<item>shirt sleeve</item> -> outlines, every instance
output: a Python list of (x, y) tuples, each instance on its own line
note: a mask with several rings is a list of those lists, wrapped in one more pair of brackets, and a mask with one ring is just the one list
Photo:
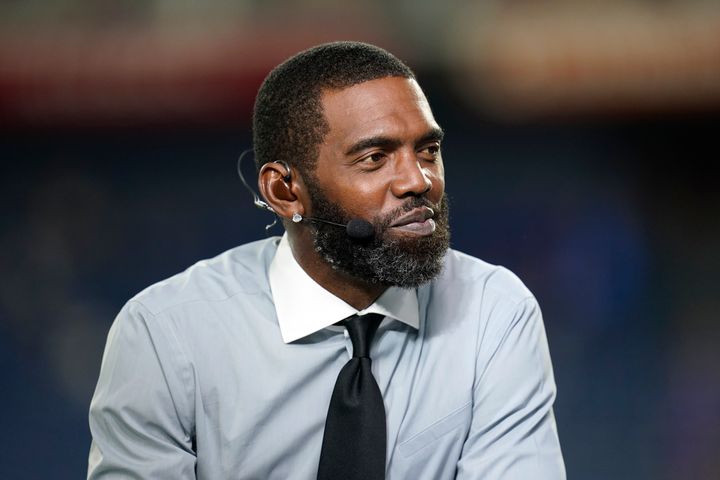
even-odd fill
[(499, 342), (488, 351), (477, 355), (476, 377), (473, 394), (473, 417), (469, 434), (463, 448), (457, 471), (457, 479), (527, 480), (562, 480), (566, 478), (552, 407), (556, 391), (541, 312), (535, 298), (531, 297), (515, 305), (496, 305), (492, 310), (491, 323), (509, 325), (499, 330)]
[(153, 315), (138, 302), (130, 302), (121, 311), (110, 330), (96, 390), (91, 403), (89, 419), (92, 441), (89, 457), (88, 479), (195, 479), (196, 454), (193, 450), (189, 410), (188, 372), (181, 369), (181, 365), (188, 366), (184, 356), (170, 335), (162, 331)]

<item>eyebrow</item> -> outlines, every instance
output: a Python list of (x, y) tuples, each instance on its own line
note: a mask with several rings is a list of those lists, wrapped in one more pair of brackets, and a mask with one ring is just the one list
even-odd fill
[(435, 142), (441, 142), (444, 137), (444, 132), (441, 128), (437, 127), (432, 129), (425, 134), (416, 141), (416, 145), (420, 145), (429, 142), (437, 141)]
[[(349, 149), (344, 153), (349, 156), (350, 155), (356, 154), (366, 149), (379, 147), (387, 149), (393, 149), (398, 147), (403, 143), (399, 140), (394, 138), (383, 136), (374, 136), (360, 140), (349, 147)], [(414, 141), (416, 146), (429, 142), (442, 140), (444, 136), (444, 131), (438, 127), (430, 130)]]

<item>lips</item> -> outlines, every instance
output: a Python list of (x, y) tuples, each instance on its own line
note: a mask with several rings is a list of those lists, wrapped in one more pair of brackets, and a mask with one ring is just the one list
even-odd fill
[(401, 227), (409, 225), (416, 223), (420, 224), (425, 222), (434, 216), (434, 212), (431, 208), (427, 207), (421, 207), (414, 209), (395, 220), (389, 227)]

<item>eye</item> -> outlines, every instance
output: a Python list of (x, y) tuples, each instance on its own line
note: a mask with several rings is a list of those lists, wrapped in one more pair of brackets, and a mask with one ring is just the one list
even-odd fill
[(430, 161), (436, 161), (440, 154), (440, 143), (434, 143), (429, 145), (428, 145), (419, 150), (419, 155), (424, 159)]
[(360, 163), (371, 164), (378, 164), (386, 159), (386, 154), (381, 151), (371, 153), (360, 159)]

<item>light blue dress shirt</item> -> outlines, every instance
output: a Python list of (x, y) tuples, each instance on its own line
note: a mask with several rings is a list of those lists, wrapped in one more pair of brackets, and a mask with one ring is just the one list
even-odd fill
[[(342, 328), (327, 326), (356, 311), (312, 282), (287, 252), (276, 237), (238, 247), (145, 290), (126, 304), (111, 327), (96, 391), (90, 409), (91, 444), (88, 479), (312, 479), (316, 476), (326, 412), (337, 374), (348, 359), (352, 348)], [(554, 480), (566, 478), (552, 410), (556, 390), (541, 315), (534, 297), (511, 272), (450, 249), (441, 276), (416, 290), (390, 289), (364, 312), (380, 312), (386, 315), (372, 346), (373, 371), (382, 392), (387, 414), (387, 480), (414, 479)]]

